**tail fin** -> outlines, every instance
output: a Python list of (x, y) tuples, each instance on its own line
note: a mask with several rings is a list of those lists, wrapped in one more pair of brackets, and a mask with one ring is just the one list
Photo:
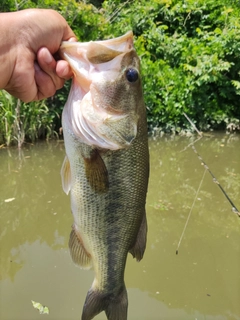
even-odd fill
[(92, 289), (89, 290), (84, 304), (82, 316), (81, 320), (90, 320), (94, 318), (98, 314), (103, 311), (105, 311), (108, 320), (127, 320), (127, 316), (128, 302), (127, 293), (125, 285), (124, 286), (117, 295), (110, 293), (106, 293)]

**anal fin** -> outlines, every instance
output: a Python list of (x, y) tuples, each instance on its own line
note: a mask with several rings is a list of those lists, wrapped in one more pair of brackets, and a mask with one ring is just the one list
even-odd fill
[(70, 234), (69, 243), (69, 247), (71, 256), (74, 263), (84, 269), (90, 269), (92, 266), (91, 255), (87, 252), (85, 248), (82, 240), (79, 234), (76, 232), (74, 226)]
[(137, 235), (135, 243), (133, 246), (129, 251), (136, 260), (139, 261), (142, 259), (145, 251), (146, 246), (147, 232), (147, 228), (146, 211), (143, 216), (142, 222)]

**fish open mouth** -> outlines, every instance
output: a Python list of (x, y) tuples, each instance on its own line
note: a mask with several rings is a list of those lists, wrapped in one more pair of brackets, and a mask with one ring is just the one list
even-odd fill
[(133, 46), (133, 35), (131, 31), (122, 36), (114, 39), (84, 43), (74, 42), (63, 42), (59, 50), (60, 55), (63, 59), (67, 60), (74, 73), (73, 82), (69, 96), (63, 112), (63, 120), (72, 131), (79, 140), (86, 144), (105, 149), (116, 150), (129, 146), (137, 134), (137, 125), (138, 117), (134, 106), (130, 111), (122, 103), (121, 96), (124, 91), (124, 78), (122, 75), (125, 71), (126, 67), (123, 62), (127, 53), (133, 52), (136, 56)]

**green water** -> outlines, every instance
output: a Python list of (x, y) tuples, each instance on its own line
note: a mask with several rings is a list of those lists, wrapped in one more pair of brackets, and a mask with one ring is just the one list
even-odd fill
[[(231, 206), (207, 171), (203, 178), (205, 169), (191, 148), (186, 148), (194, 138), (180, 137), (163, 137), (150, 141), (151, 171), (147, 204), (147, 214), (149, 227), (147, 249), (143, 260), (139, 264), (129, 255), (125, 276), (129, 300), (129, 320), (176, 320), (225, 320), (240, 319), (240, 218), (231, 211)], [(16, 149), (0, 149), (0, 320), (9, 320), (46, 319), (51, 320), (80, 319), (85, 296), (93, 280), (93, 272), (79, 269), (72, 263), (68, 250), (68, 239), (72, 222), (69, 199), (62, 191), (59, 171), (64, 157), (64, 147), (62, 141), (25, 146), (20, 152)], [(240, 136), (219, 134), (215, 134), (199, 140), (195, 146), (238, 209), (240, 209)], [(32, 307), (31, 299), (49, 307), (50, 315), (41, 315)], [(190, 210), (191, 214), (177, 254), (176, 250)], [(202, 184), (193, 207), (193, 202), (202, 179)], [(106, 319), (104, 312), (95, 319)]]

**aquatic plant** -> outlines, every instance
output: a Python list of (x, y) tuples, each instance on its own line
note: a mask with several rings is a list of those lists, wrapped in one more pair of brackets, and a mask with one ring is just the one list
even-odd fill
[(54, 129), (55, 127), (54, 122), (56, 122), (54, 118), (59, 118), (59, 114), (55, 110), (54, 108), (50, 109), (46, 104), (46, 100), (28, 103), (28, 104), (22, 102), (18, 99), (16, 99), (6, 92), (3, 89), (0, 93), (0, 117), (2, 120), (0, 123), (0, 143), (4, 143), (8, 146), (15, 143), (19, 148), (23, 144), (25, 140), (30, 141), (34, 141), (40, 138), (47, 138), (47, 139), (51, 136), (58, 136)]
[(21, 125), (19, 117), (19, 107), (20, 101), (11, 96), (10, 94), (3, 90), (1, 91), (0, 92), (0, 117), (2, 120), (0, 123), (0, 143), (4, 141), (7, 146), (9, 146), (14, 140), (18, 140), (19, 141), (19, 145), (21, 145), (21, 141), (25, 140), (24, 139), (24, 134), (22, 130), (21, 132)]

